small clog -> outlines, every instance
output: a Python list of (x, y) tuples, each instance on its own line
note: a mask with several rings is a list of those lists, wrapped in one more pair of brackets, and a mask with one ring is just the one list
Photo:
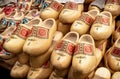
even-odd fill
[(120, 60), (120, 36), (115, 42), (112, 47), (109, 48), (105, 54), (104, 57), (105, 66), (112, 72), (110, 73), (114, 73), (115, 71), (119, 71), (120, 70), (120, 66), (119, 62), (120, 64), (119, 58)]
[(27, 75), (30, 67), (28, 65), (24, 64), (25, 65), (18, 63), (20, 62), (16, 62), (14, 66), (12, 68), (10, 72), (10, 75), (14, 78), (25, 78)]
[(44, 65), (38, 68), (35, 68), (31, 67), (28, 73), (27, 78), (28, 79), (45, 79), (49, 78), (49, 77), (51, 74), (53, 70), (53, 68), (50, 62), (48, 60), (45, 64), (44, 62)]

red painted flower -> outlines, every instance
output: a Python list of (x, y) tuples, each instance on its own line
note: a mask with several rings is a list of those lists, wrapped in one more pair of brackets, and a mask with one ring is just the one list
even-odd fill
[(67, 50), (67, 52), (71, 54), (71, 56), (74, 52), (74, 45), (70, 43), (68, 43)]
[(61, 49), (63, 45), (63, 41), (61, 41), (61, 43), (60, 41), (56, 47), (57, 50)]

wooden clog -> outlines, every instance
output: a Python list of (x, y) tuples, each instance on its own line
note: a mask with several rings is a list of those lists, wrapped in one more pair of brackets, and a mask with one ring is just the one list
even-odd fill
[[(61, 39), (63, 36), (63, 34), (61, 32), (57, 31), (56, 30), (54, 37), (52, 41), (52, 43), (50, 47), (45, 54), (44, 54), (37, 56), (30, 56), (30, 66), (33, 67), (40, 67), (46, 62), (50, 59), (51, 54), (56, 45)], [(36, 62), (37, 61), (39, 62)]]
[(95, 48), (95, 43), (93, 37), (92, 36), (88, 34), (85, 34), (81, 36), (79, 40), (77, 46), (76, 44), (75, 49), (72, 61), (72, 67), (74, 71), (75, 74), (76, 72), (76, 78), (78, 76), (80, 78), (84, 78), (88, 76), (96, 67), (97, 61), (96, 52), (100, 52)]
[(81, 35), (87, 33), (88, 32), (90, 27), (94, 21), (96, 16), (99, 14), (99, 11), (94, 9), (95, 10), (91, 10), (87, 12), (82, 13), (81, 17), (77, 20), (74, 21), (72, 25), (70, 30), (72, 31), (76, 31), (77, 32)]
[(10, 72), (10, 75), (14, 78), (25, 78), (27, 75), (30, 67), (26, 64), (21, 64), (18, 62), (16, 62), (14, 66), (12, 68)]
[(51, 62), (54, 68), (60, 70), (67, 69), (70, 65), (72, 60), (72, 56), (74, 52), (74, 48), (76, 44), (76, 42), (77, 42), (79, 38), (79, 34), (76, 32), (70, 31), (72, 32), (69, 32), (62, 38), (53, 51), (51, 57)]
[(43, 24), (38, 25), (34, 25), (31, 33), (28, 38), (27, 38), (23, 48), (23, 51), (31, 56), (37, 56), (41, 54), (44, 54), (49, 49), (53, 39), (54, 35), (56, 31), (57, 27), (55, 19), (51, 18), (49, 18), (45, 20), (41, 23)]
[(50, 6), (46, 8), (41, 11), (40, 16), (43, 20), (44, 20), (48, 18), (52, 18), (57, 19), (59, 17), (59, 13), (60, 13), (63, 7), (63, 5), (56, 0), (57, 1), (52, 1), (50, 5), (48, 5)]
[(112, 75), (111, 79), (119, 79), (120, 77), (120, 72), (118, 72), (120, 71), (116, 72)]
[(120, 1), (118, 0), (107, 0), (106, 3), (105, 7), (104, 8), (105, 12), (106, 11), (112, 12), (110, 13), (114, 16), (118, 16), (120, 13), (119, 9), (120, 11)]
[(111, 72), (112, 73), (116, 72), (114, 71), (119, 71), (120, 69), (120, 63), (119, 65), (120, 61), (119, 63), (120, 56), (119, 58), (120, 44), (120, 36), (115, 42), (112, 47), (108, 49), (104, 56), (104, 59), (105, 65)]
[(65, 3), (64, 7), (61, 12), (59, 16), (59, 20), (63, 23), (72, 23), (77, 19), (80, 17), (81, 13), (82, 12), (84, 7), (83, 4), (84, 3), (78, 4), (74, 2), (69, 1)]
[(107, 11), (104, 11), (100, 13), (96, 18), (96, 19), (93, 24), (90, 30), (90, 34), (92, 35), (95, 40), (104, 40), (109, 38), (114, 30), (115, 26), (115, 22), (112, 18), (112, 14), (111, 13)]
[(27, 78), (28, 79), (45, 79), (49, 78), (49, 77), (51, 74), (53, 70), (53, 68), (50, 62), (49, 61), (47, 62), (41, 67), (37, 68), (33, 68), (31, 67), (28, 73)]

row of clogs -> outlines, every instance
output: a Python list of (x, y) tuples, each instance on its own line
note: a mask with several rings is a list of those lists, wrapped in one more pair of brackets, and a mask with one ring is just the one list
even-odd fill
[[(43, 16), (41, 11), (41, 17), (41, 18), (45, 20), (43, 21), (38, 17), (37, 18), (33, 18), (38, 15), (33, 15), (37, 13), (36, 11), (29, 12), (32, 14), (24, 17), (30, 19), (27, 24), (20, 24), (12, 34), (11, 32), (10, 38), (6, 40), (3, 44), (3, 48), (4, 48), (3, 52), (7, 51), (6, 53), (6, 54), (10, 54), (9, 56), (0, 56), (6, 59), (12, 58), (16, 56), (18, 57), (16, 64), (13, 67), (11, 71), (11, 76), (15, 78), (22, 78), (27, 76), (28, 79), (36, 79), (40, 78), (45, 79), (43, 78), (56, 79), (63, 79), (68, 72), (69, 67), (71, 66), (71, 68), (69, 72), (71, 77), (72, 74), (74, 76), (69, 79), (73, 79), (73, 77), (77, 79), (84, 78), (88, 76), (95, 70), (103, 57), (104, 56), (105, 62), (105, 64), (109, 70), (113, 73), (119, 70), (119, 56), (118, 58), (119, 52), (118, 54), (119, 48), (119, 40), (120, 38), (118, 38), (108, 52), (104, 55), (107, 43), (106, 45), (107, 40), (110, 36), (115, 28), (113, 20), (112, 15), (110, 12), (106, 11), (101, 12), (101, 13), (97, 10), (91, 10), (87, 12), (82, 13), (80, 19), (76, 22), (75, 20), (77, 19), (75, 17), (74, 21), (69, 22), (70, 18), (68, 17), (64, 20), (69, 13), (70, 12), (74, 13), (74, 11), (77, 15), (76, 11), (71, 9), (75, 9), (76, 4), (72, 2), (67, 2), (64, 7), (59, 13), (55, 14), (55, 16), (60, 17), (60, 13), (62, 16), (62, 10), (64, 14), (65, 13), (67, 14), (66, 15), (60, 18), (64, 18), (62, 20), (58, 19), (61, 21), (67, 23), (71, 23), (75, 22), (85, 27), (79, 27), (86, 30), (90, 29), (90, 25), (91, 25), (91, 29), (90, 33), (92, 35), (86, 34), (84, 34), (88, 32), (84, 31), (85, 33), (81, 34), (77, 31), (76, 30), (75, 26), (70, 26), (74, 28), (69, 32), (63, 37), (62, 33), (57, 34), (58, 32), (56, 33), (57, 28), (57, 24), (55, 20), (55, 19), (47, 17), (50, 14), (47, 14), (45, 19), (42, 16)], [(61, 9), (61, 4), (56, 1), (53, 1), (49, 7), (43, 10), (43, 12), (46, 11), (51, 12), (52, 16), (56, 11), (52, 10), (54, 9), (58, 9), (60, 7)], [(84, 18), (85, 15), (92, 17), (92, 22), (90, 22), (92, 24), (87, 24), (90, 20), (90, 18)], [(49, 61), (47, 60), (51, 60), (51, 65), (47, 66), (47, 67), (42, 64), (45, 64), (46, 66), (45, 62)], [(106, 40), (101, 43), (103, 44), (98, 44), (99, 42), (94, 41), (94, 39), (97, 40)], [(106, 72), (108, 76), (109, 77), (105, 79), (110, 79), (109, 74), (110, 76), (109, 72)], [(100, 77), (94, 77), (94, 79), (98, 79)], [(82, 9), (78, 9), (77, 12), (80, 10), (82, 11)], [(101, 31), (101, 29), (103, 30), (104, 29), (106, 31)], [(92, 16), (94, 15), (94, 11), (96, 16)], [(102, 35), (101, 32), (105, 32)], [(112, 27), (110, 28), (108, 30), (108, 27)], [(8, 53), (7, 52), (12, 52), (10, 53), (12, 54)], [(86, 19), (85, 21), (84, 23), (84, 19)], [(113, 65), (113, 61), (114, 59), (114, 63)], [(100, 73), (98, 72), (96, 71), (96, 73)], [(81, 35), (80, 37), (78, 36)], [(103, 77), (104, 75), (101, 78)]]

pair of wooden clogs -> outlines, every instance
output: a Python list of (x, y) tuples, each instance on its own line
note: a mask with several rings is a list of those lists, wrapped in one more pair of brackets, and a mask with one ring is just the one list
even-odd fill
[(43, 53), (47, 51), (50, 46), (51, 42), (52, 42), (53, 36), (56, 30), (56, 26), (57, 28), (55, 20), (51, 18), (47, 19), (46, 20), (42, 22), (43, 21), (39, 18), (37, 18), (32, 20), (29, 23), (25, 24), (20, 24), (16, 30), (9, 39), (10, 40), (6, 40), (3, 45), (4, 49), (15, 54), (21, 53), (23, 51), (28, 54), (33, 55), (31, 56), (36, 56)]
[(100, 13), (99, 10), (95, 9), (94, 9), (92, 10), (91, 10), (82, 14), (80, 18), (74, 22), (73, 23), (71, 27), (71, 31), (75, 31), (79, 33), (81, 35), (87, 33), (89, 33), (89, 29), (90, 30), (90, 34), (92, 35), (95, 40), (103, 40), (108, 39), (111, 35), (115, 28), (115, 23), (112, 17), (112, 14), (110, 12), (106, 11), (104, 11)]
[[(72, 62), (72, 67), (75, 72), (76, 70), (76, 73), (80, 73), (79, 76), (79, 78), (83, 76), (85, 76), (85, 77), (91, 72), (95, 69), (100, 62), (102, 58), (105, 51), (105, 49), (96, 48), (95, 45), (95, 43), (93, 37), (91, 35), (87, 34), (81, 36), (79, 40), (79, 33), (71, 31), (72, 32), (67, 33), (61, 40), (53, 51), (51, 57), (51, 62), (54, 68), (58, 70), (64, 70), (70, 67), (70, 66)], [(106, 45), (105, 43), (103, 47), (106, 47)]]
[(50, 5), (50, 6), (45, 9), (41, 12), (41, 17), (42, 19), (51, 18), (58, 19), (59, 17), (59, 20), (63, 23), (70, 23), (74, 22), (78, 17), (79, 19), (79, 15), (80, 17), (82, 10), (83, 12), (83, 4), (81, 3), (82, 4), (78, 4), (74, 2), (70, 2), (70, 1), (65, 3), (65, 5), (62, 4), (56, 1), (53, 1)]
[[(51, 46), (46, 53), (39, 56), (30, 56), (24, 53), (19, 54), (18, 57), (18, 61), (20, 65), (15, 64), (12, 69), (11, 72), (11, 76), (15, 78), (19, 78), (27, 76), (28, 79), (39, 79), (37, 78), (42, 79), (44, 79), (49, 77), (52, 72), (53, 68), (49, 61), (50, 56), (52, 51), (58, 42), (62, 37), (63, 36), (62, 33), (57, 31), (55, 34), (53, 39), (52, 42)], [(20, 69), (24, 68), (23, 69), (23, 70)], [(28, 72), (23, 72), (26, 71)], [(24, 74), (26, 75), (21, 75)], [(28, 66), (29, 65), (31, 66)]]

